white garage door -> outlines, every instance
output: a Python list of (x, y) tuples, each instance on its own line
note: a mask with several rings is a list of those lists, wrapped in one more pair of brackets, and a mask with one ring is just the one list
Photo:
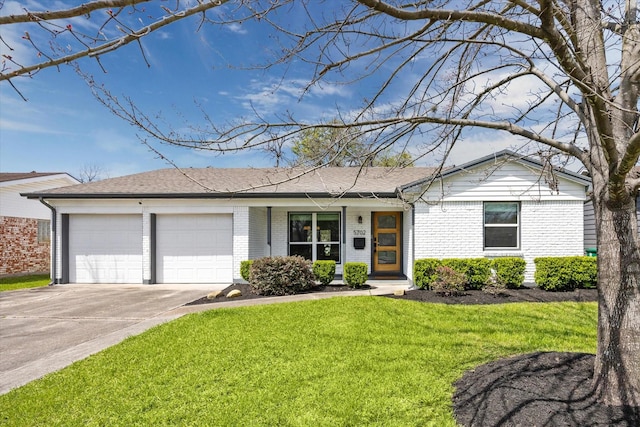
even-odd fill
[(232, 283), (232, 214), (213, 214), (211, 215), (158, 215), (156, 221), (157, 283)]
[(72, 283), (142, 283), (142, 219), (140, 215), (69, 215), (69, 264), (70, 274), (69, 278)]

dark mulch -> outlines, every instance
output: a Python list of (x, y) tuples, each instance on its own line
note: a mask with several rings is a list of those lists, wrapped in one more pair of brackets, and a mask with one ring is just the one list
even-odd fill
[[(205, 296), (189, 303), (186, 305), (194, 305), (216, 303), (230, 301), (264, 298), (271, 298), (272, 296), (259, 295), (253, 292), (253, 290), (249, 284), (234, 284), (222, 290), (219, 296), (214, 299), (209, 299)], [(316, 293), (333, 292), (352, 291), (355, 290), (343, 285), (330, 285), (326, 286), (318, 286), (304, 293)], [(241, 296), (230, 298), (226, 298), (226, 295), (233, 290), (241, 290)], [(362, 289), (373, 289), (367, 285), (366, 285)]]
[(591, 380), (593, 376), (594, 355), (579, 353), (539, 352), (498, 360), (478, 367), (465, 373), (455, 384), (456, 390), (453, 399), (454, 412), (457, 422), (465, 426), (640, 426), (640, 408), (622, 407), (611, 407), (600, 404), (591, 393)]
[[(598, 403), (595, 397), (590, 394), (593, 372), (594, 356), (589, 354), (548, 352), (536, 353), (501, 359), (478, 367), (465, 373), (455, 384), (456, 391), (453, 398), (454, 415), (459, 424), (467, 427), (498, 426), (640, 426), (640, 408), (609, 407)], [(384, 297), (425, 302), (452, 304), (489, 304), (522, 302), (597, 301), (597, 291), (593, 289), (568, 292), (547, 292), (534, 287), (515, 290), (508, 290), (499, 296), (480, 291), (467, 291), (462, 296), (441, 296), (431, 291), (421, 290), (408, 291), (402, 296), (388, 295)], [(237, 284), (225, 289), (220, 295), (225, 295), (233, 289), (240, 289), (243, 295), (237, 299), (270, 298), (252, 293), (249, 285)], [(317, 287), (309, 292), (336, 292), (352, 290), (344, 285)], [(210, 300), (204, 297), (188, 305), (229, 301), (225, 296)]]
[(497, 304), (513, 302), (554, 302), (575, 301), (580, 302), (597, 301), (597, 289), (580, 289), (569, 292), (552, 292), (544, 291), (538, 288), (505, 289), (501, 294), (494, 295), (484, 291), (477, 290), (465, 291), (463, 295), (455, 296), (442, 296), (432, 291), (422, 290), (416, 290), (408, 291), (402, 296), (389, 295), (389, 298), (404, 299), (423, 302), (453, 304)]

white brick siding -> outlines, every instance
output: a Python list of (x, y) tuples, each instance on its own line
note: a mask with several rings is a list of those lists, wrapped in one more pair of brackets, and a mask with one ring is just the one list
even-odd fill
[[(348, 206), (346, 216), (346, 259), (342, 262), (365, 262), (368, 266), (368, 274), (371, 274), (371, 256), (372, 244), (371, 237), (372, 233), (371, 226), (371, 218), (372, 210), (368, 208), (349, 208)], [(356, 237), (365, 237), (365, 248), (361, 250), (354, 249), (353, 239)], [(362, 224), (358, 223), (358, 217), (362, 217)], [(364, 231), (364, 235), (360, 234)]]
[(544, 256), (558, 256), (581, 255), (583, 250), (583, 201), (521, 201), (520, 232), (520, 249), (492, 251), (483, 249), (483, 201), (476, 202), (444, 202), (438, 205), (429, 205), (422, 203), (416, 204), (415, 237), (416, 241), (415, 258), (443, 258), (454, 257), (459, 258), (513, 256), (523, 257), (527, 263), (525, 283), (533, 283), (533, 276), (535, 269), (534, 258)]
[(273, 208), (272, 211), (272, 256), (286, 256), (288, 253), (287, 243), (288, 235), (288, 213), (287, 209), (277, 208), (279, 209)]
[(253, 208), (249, 208), (249, 259), (255, 259), (267, 256), (269, 255), (269, 248), (267, 242), (267, 208)]
[(521, 210), (521, 242), (522, 252), (527, 263), (527, 269), (525, 277), (526, 282), (533, 282), (533, 275), (535, 271), (534, 258), (548, 256), (562, 256), (583, 255), (583, 201), (545, 201), (543, 202), (523, 202)]
[(483, 256), (483, 202), (444, 202), (437, 205), (429, 205), (425, 203), (418, 203), (415, 208), (415, 259), (426, 258), (436, 258), (457, 257), (462, 258)]
[(245, 206), (235, 206), (233, 209), (233, 282), (242, 281), (240, 270), (240, 265), (241, 261), (249, 259), (249, 207)]

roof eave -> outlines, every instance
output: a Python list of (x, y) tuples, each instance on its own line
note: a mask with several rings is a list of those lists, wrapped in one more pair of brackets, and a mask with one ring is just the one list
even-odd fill
[[(496, 153), (485, 156), (459, 166), (450, 168), (439, 175), (436, 179), (444, 179), (448, 177), (473, 168), (486, 163), (491, 162), (503, 157), (509, 157), (514, 161), (528, 164), (542, 169), (543, 165), (522, 155), (520, 155), (510, 150), (503, 150)], [(556, 169), (557, 173), (561, 174), (568, 179), (581, 184), (588, 186), (591, 184), (591, 178), (580, 175), (580, 174), (565, 170)], [(410, 188), (422, 185), (428, 180), (426, 179), (422, 179), (402, 186), (399, 190), (403, 192)]]
[(397, 198), (397, 191), (392, 192), (358, 192), (338, 193), (316, 192), (299, 193), (295, 192), (279, 193), (79, 193), (75, 194), (55, 193), (21, 193), (21, 196), (31, 199), (71, 199), (75, 200), (82, 199), (98, 199), (102, 200), (119, 199), (231, 199), (249, 199), (282, 198), (290, 199), (301, 198), (346, 198), (350, 199), (367, 198)]

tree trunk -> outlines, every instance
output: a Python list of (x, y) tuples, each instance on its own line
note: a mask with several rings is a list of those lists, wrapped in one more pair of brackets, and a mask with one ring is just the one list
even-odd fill
[(607, 188), (594, 180), (594, 205), (596, 216), (598, 235), (598, 341), (594, 375), (594, 389), (601, 401), (609, 405), (619, 406), (624, 405), (640, 407), (640, 254), (638, 244), (638, 230), (635, 199), (631, 196), (627, 200), (612, 202), (607, 195)]

